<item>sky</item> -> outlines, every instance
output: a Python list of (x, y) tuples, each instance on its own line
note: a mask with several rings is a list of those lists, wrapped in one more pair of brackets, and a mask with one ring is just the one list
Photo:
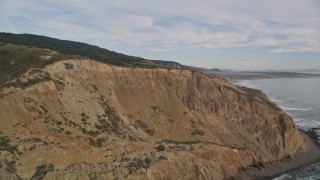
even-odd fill
[(168, 60), (199, 67), (246, 70), (293, 69), (320, 69), (320, 0), (314, 0), (93, 0), (89, 1), (85, 0), (0, 0), (0, 32), (23, 33), (35, 34), (92, 44), (114, 51), (155, 60)]

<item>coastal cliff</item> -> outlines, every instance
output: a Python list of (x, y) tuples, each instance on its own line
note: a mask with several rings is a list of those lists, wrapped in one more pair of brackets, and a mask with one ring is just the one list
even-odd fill
[(307, 151), (308, 145), (300, 134), (291, 118), (273, 103), (260, 91), (236, 86), (223, 79), (209, 77), (201, 73), (187, 70), (155, 68), (151, 69), (141, 68), (128, 68), (112, 66), (88, 59), (70, 59), (56, 62), (39, 69), (31, 69), (10, 83), (19, 82), (25, 85), (24, 87), (12, 85), (1, 88), (0, 105), (1, 132), (0, 157), (0, 176), (8, 178), (31, 178), (60, 179), (73, 178), (90, 179), (94, 178), (103, 179), (117, 178), (146, 179), (228, 179), (250, 166), (258, 167), (268, 163), (292, 157), (297, 153)]

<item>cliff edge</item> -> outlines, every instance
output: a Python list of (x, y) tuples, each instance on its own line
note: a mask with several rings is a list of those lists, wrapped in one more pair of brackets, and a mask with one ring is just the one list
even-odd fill
[(211, 78), (201, 73), (187, 70), (155, 68), (151, 69), (137, 68), (128, 68), (112, 66), (88, 59), (70, 59), (53, 63), (42, 68), (32, 68), (2, 88), (0, 96), (0, 176), (8, 178), (47, 179), (66, 179), (70, 178), (91, 179), (121, 179), (125, 178), (136, 179), (225, 179), (230, 178), (250, 166), (259, 166), (291, 157), (308, 149), (308, 145), (300, 134), (291, 118), (273, 103), (260, 91), (236, 86), (221, 78)]

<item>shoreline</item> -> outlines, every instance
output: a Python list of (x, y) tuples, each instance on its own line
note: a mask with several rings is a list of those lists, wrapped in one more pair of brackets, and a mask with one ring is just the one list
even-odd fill
[(301, 153), (296, 154), (292, 159), (284, 159), (280, 161), (268, 164), (267, 164), (263, 167), (258, 168), (250, 167), (248, 168), (244, 171), (238, 173), (234, 179), (244, 180), (249, 179), (263, 180), (270, 179), (277, 177), (284, 173), (294, 170), (307, 165), (311, 164), (320, 160), (320, 145), (315, 143), (317, 140), (315, 136), (311, 136), (313, 135), (308, 131), (299, 130), (306, 140), (309, 146), (309, 150), (307, 152)]

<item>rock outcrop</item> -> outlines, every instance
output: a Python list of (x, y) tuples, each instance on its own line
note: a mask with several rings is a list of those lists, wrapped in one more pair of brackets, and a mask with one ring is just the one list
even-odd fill
[(175, 69), (152, 69), (115, 67), (87, 59), (59, 61), (42, 69), (32, 69), (15, 81), (24, 83), (25, 87), (6, 87), (1, 90), (0, 103), (0, 141), (0, 176), (9, 178), (60, 179), (76, 178), (83, 179), (113, 179), (117, 178), (146, 179), (229, 179), (248, 166), (259, 166), (293, 156), (297, 153), (305, 151), (308, 147), (304, 139), (300, 134), (291, 118), (273, 103), (260, 91), (236, 86), (221, 78), (211, 78), (198, 72)]

